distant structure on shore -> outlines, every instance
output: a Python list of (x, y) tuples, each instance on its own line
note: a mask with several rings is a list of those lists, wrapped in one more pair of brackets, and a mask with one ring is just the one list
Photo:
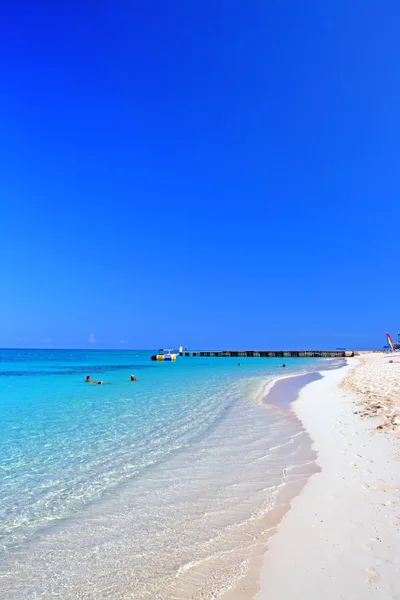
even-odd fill
[(396, 350), (400, 350), (400, 331), (397, 336), (397, 342), (398, 343), (394, 344), (394, 349)]
[(179, 352), (180, 356), (223, 357), (247, 357), (286, 358), (329, 358), (352, 357), (358, 354), (358, 352), (351, 350), (277, 350), (227, 350), (219, 351), (213, 350), (203, 351), (182, 351), (181, 347)]

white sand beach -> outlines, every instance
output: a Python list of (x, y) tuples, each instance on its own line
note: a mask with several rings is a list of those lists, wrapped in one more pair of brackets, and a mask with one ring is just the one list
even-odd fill
[[(383, 600), (398, 600), (400, 596), (400, 438), (396, 430), (398, 423), (400, 364), (387, 362), (397, 358), (379, 354), (366, 354), (358, 358), (350, 359), (347, 366), (341, 369), (323, 372), (323, 379), (311, 383), (301, 390), (294, 409), (312, 438), (321, 471), (310, 478), (300, 495), (292, 500), (291, 507), (278, 526), (276, 534), (269, 540), (261, 575), (260, 588), (255, 600), (355, 600), (371, 597)], [(373, 415), (369, 419), (362, 415)]]
[(396, 431), (400, 430), (400, 355), (396, 353), (383, 354), (379, 353), (362, 353), (358, 360), (356, 368), (352, 368), (343, 381), (342, 388), (356, 394), (360, 409), (360, 417), (379, 417), (380, 423), (376, 426), (380, 429), (386, 428)]

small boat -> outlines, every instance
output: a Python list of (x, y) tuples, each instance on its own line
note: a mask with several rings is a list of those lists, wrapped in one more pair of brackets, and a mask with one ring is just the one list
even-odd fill
[(154, 355), (151, 356), (151, 360), (156, 361), (175, 361), (177, 357), (177, 353), (174, 353), (172, 349), (160, 349), (158, 354)]

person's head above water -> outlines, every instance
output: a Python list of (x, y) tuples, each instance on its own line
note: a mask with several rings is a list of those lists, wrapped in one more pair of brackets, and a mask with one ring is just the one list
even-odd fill
[(130, 376), (130, 380), (133, 381), (137, 381), (137, 379), (132, 373)]
[(88, 375), (85, 380), (86, 382), (90, 382), (91, 380), (90, 375)]

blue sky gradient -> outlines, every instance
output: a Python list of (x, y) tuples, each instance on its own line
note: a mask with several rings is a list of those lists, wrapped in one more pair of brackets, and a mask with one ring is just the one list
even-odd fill
[(14, 3), (2, 9), (0, 44), (2, 93), (0, 97), (0, 196), (2, 200), (0, 347), (142, 348), (184, 344), (194, 347), (370, 347), (383, 345), (387, 329), (394, 336), (400, 328), (398, 265), (400, 130), (400, 38), (398, 34), (400, 7), (396, 2), (345, 1), (265, 2), (127, 2)]

